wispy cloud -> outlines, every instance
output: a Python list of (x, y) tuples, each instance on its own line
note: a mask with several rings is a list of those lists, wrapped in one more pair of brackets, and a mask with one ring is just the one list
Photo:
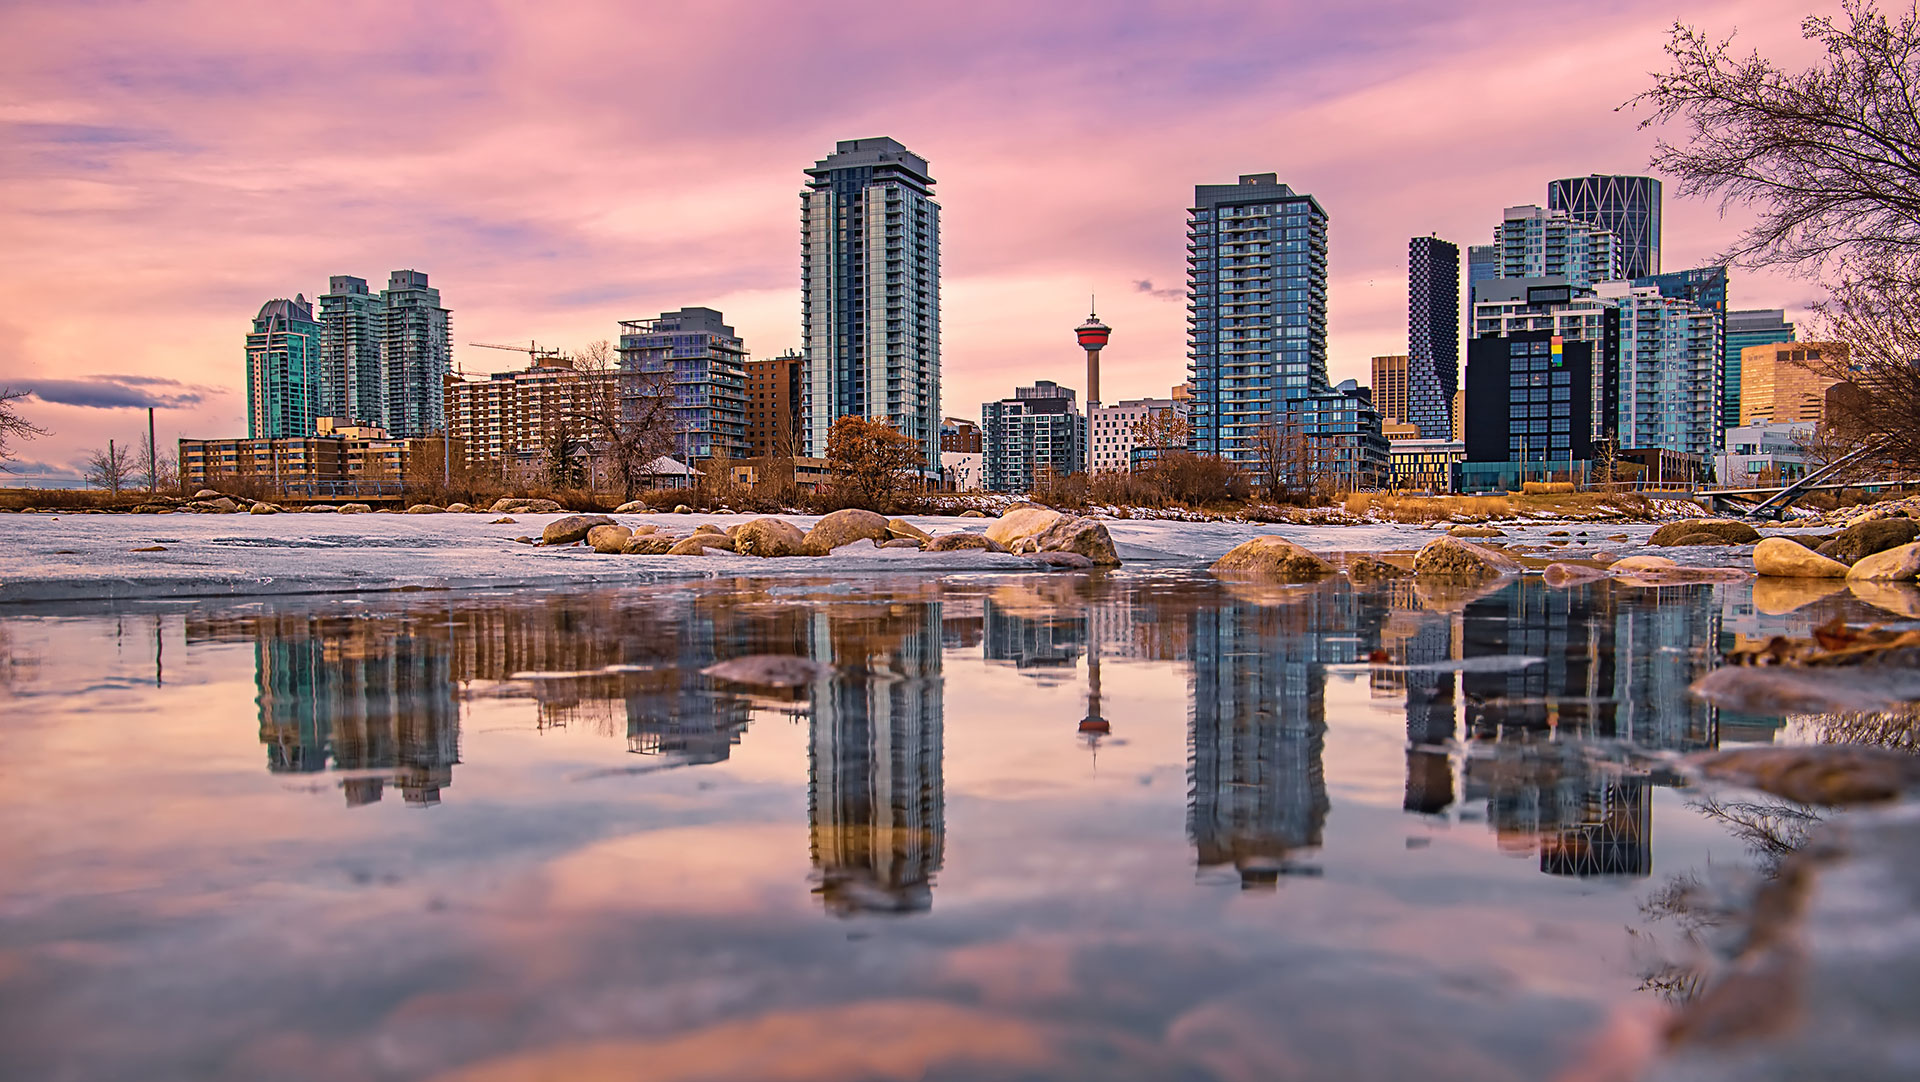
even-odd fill
[(94, 409), (115, 409), (138, 408), (180, 409), (200, 405), (206, 398), (210, 390), (169, 379), (131, 375), (102, 375), (75, 379), (32, 378), (21, 381), (20, 386), (30, 391), (33, 397), (47, 403)]
[(1156, 288), (1150, 279), (1140, 279), (1133, 282), (1135, 292), (1162, 299), (1180, 299), (1185, 297), (1185, 288), (1164, 287)]

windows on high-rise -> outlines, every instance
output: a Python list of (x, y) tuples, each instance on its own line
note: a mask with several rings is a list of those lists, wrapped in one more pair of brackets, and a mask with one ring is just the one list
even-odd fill
[[(1416, 426), (1424, 438), (1442, 437), (1451, 431), (1451, 403), (1459, 383), (1460, 298), (1459, 294), (1460, 252), (1457, 245), (1430, 236), (1412, 238), (1409, 243), (1408, 392), (1407, 413), (1400, 418)], [(1376, 404), (1380, 400), (1376, 387)]]
[(1621, 278), (1621, 246), (1616, 236), (1605, 227), (1574, 218), (1565, 211), (1529, 206), (1507, 207), (1494, 236), (1497, 278), (1566, 277), (1573, 286), (1586, 287)]
[(357, 423), (375, 425), (402, 439), (435, 435), (445, 430), (444, 382), (452, 367), (449, 310), (442, 306), (439, 290), (430, 286), (426, 273), (410, 270), (392, 271), (387, 288), (375, 296), (364, 279), (347, 275), (332, 276), (327, 293), (321, 296), (321, 369), (325, 408), (314, 415), (348, 418)]
[(619, 344), (620, 368), (630, 379), (622, 396), (671, 394), (675, 436), (675, 456), (685, 463), (721, 457), (738, 460), (748, 457), (745, 344), (718, 311), (700, 306), (666, 313), (655, 319), (622, 321)]
[(806, 170), (809, 180), (802, 194), (802, 318), (805, 356), (803, 445), (808, 456), (824, 456), (829, 429), (842, 416), (884, 419), (919, 444), (928, 475), (938, 470), (940, 415), (939, 206), (930, 195), (933, 183), (926, 161), (889, 137), (839, 141), (835, 152)]
[(1614, 277), (1633, 279), (1661, 273), (1662, 188), (1659, 180), (1646, 177), (1596, 174), (1585, 177), (1554, 180), (1548, 186), (1548, 209), (1566, 212), (1577, 220), (1593, 224), (1612, 233), (1620, 242), (1620, 266)]
[(274, 299), (261, 306), (246, 340), (249, 438), (257, 440), (307, 436), (313, 431), (313, 419), (324, 414), (324, 397), (319, 356), (321, 330), (303, 294), (291, 300)]
[(1742, 401), (1743, 391), (1743, 351), (1749, 347), (1794, 342), (1796, 333), (1794, 324), (1786, 321), (1784, 309), (1767, 310), (1744, 310), (1728, 312), (1725, 324), (1721, 425), (1728, 428), (1745, 424)]

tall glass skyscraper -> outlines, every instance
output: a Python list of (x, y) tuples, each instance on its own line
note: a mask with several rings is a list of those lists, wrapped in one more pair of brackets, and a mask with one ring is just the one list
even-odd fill
[(385, 397), (384, 427), (395, 437), (416, 438), (437, 434), (445, 430), (444, 385), (451, 368), (450, 311), (441, 305), (440, 290), (429, 285), (426, 273), (400, 269), (391, 273), (388, 286), (381, 294), (383, 314), (381, 365)]
[[(1719, 415), (1715, 422), (1713, 445), (1717, 449), (1721, 442), (1721, 430), (1728, 426), (1724, 420), (1730, 408), (1737, 422), (1740, 355), (1736, 349), (1729, 357), (1726, 339), (1728, 276), (1726, 267), (1715, 266), (1651, 275), (1634, 280), (1634, 286), (1656, 286), (1662, 296), (1685, 300), (1713, 314), (1713, 352), (1717, 359), (1713, 375)], [(1732, 388), (1730, 405), (1727, 400), (1729, 383)]]
[(322, 396), (323, 406), (313, 416), (334, 416), (386, 428), (393, 436), (413, 438), (437, 434), (445, 430), (444, 379), (452, 370), (449, 310), (442, 306), (439, 290), (430, 286), (427, 274), (412, 270), (392, 271), (387, 288), (375, 296), (364, 279), (348, 275), (331, 276), (328, 292), (320, 297)]
[(1270, 174), (1242, 175), (1236, 185), (1198, 185), (1188, 221), (1189, 303), (1189, 367), (1194, 389), (1190, 444), (1197, 453), (1218, 455), (1250, 466), (1256, 461), (1256, 441), (1262, 428), (1290, 423), (1308, 397), (1330, 391), (1326, 362), (1327, 292), (1327, 214), (1311, 195), (1299, 194)]
[(358, 424), (382, 425), (386, 409), (380, 354), (384, 320), (380, 295), (371, 292), (365, 279), (349, 275), (331, 276), (328, 291), (320, 297), (320, 322), (322, 326), (322, 379), (325, 400), (315, 415), (348, 418)]
[(940, 412), (939, 207), (930, 194), (933, 183), (926, 161), (889, 137), (839, 141), (835, 152), (806, 170), (809, 180), (802, 194), (802, 316), (805, 354), (803, 442), (807, 456), (824, 456), (829, 429), (837, 418), (850, 415), (883, 419), (920, 444), (926, 472), (938, 471)]
[(255, 318), (246, 340), (249, 439), (271, 439), (311, 435), (315, 415), (323, 400), (319, 357), (322, 330), (303, 294), (292, 300), (276, 299), (264, 304)]
[(1682, 298), (1665, 296), (1655, 287), (1618, 282), (1602, 284), (1598, 296), (1619, 308), (1618, 437), (1621, 448), (1671, 450), (1710, 458), (1720, 439), (1719, 319), (1712, 311)]
[(1551, 181), (1548, 188), (1548, 208), (1568, 212), (1573, 218), (1600, 226), (1617, 236), (1621, 243), (1621, 263), (1618, 277), (1633, 279), (1661, 273), (1662, 186), (1659, 180), (1646, 177), (1596, 174), (1585, 177)]
[(1563, 211), (1527, 206), (1505, 208), (1501, 224), (1495, 230), (1496, 278), (1518, 279), (1523, 278), (1564, 277), (1575, 287), (1591, 287), (1597, 283), (1622, 278), (1622, 247), (1617, 237), (1606, 228), (1574, 217)]
[(1409, 385), (1408, 421), (1418, 427), (1423, 438), (1445, 438), (1451, 431), (1451, 403), (1459, 385), (1460, 313), (1460, 252), (1458, 246), (1432, 236), (1411, 238), (1409, 245), (1408, 369)]

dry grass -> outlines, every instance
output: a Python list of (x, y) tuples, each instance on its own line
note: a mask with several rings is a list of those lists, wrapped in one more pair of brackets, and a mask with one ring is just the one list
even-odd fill
[(1402, 523), (1425, 523), (1441, 521), (1477, 522), (1520, 515), (1548, 515), (1569, 517), (1624, 515), (1628, 517), (1646, 515), (1651, 508), (1646, 500), (1634, 493), (1565, 492), (1528, 492), (1498, 496), (1419, 496), (1384, 493), (1355, 493), (1347, 497), (1343, 508), (1349, 515)]
[(26, 508), (69, 510), (129, 510), (149, 500), (145, 490), (125, 489), (116, 497), (103, 490), (85, 489), (44, 489), (0, 488), (0, 508), (15, 510)]

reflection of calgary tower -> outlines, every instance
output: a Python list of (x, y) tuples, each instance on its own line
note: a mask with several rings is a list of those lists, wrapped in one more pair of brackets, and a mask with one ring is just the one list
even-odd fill
[(1093, 407), (1100, 402), (1099, 375), (1099, 351), (1108, 343), (1111, 328), (1098, 320), (1090, 301), (1090, 313), (1086, 321), (1076, 328), (1078, 342), (1087, 353), (1087, 386), (1086, 401), (1090, 417)]

